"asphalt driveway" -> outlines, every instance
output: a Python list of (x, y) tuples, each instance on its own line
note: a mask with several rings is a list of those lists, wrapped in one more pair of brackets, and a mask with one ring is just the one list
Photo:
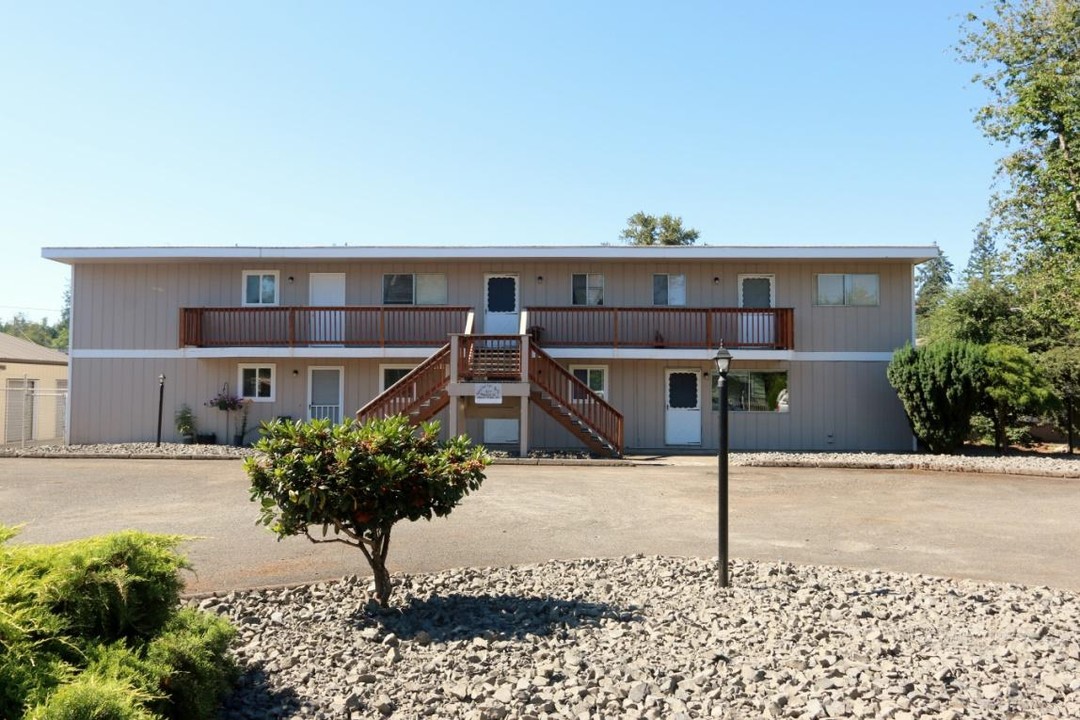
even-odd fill
[[(875, 470), (732, 468), (730, 505), (732, 557), (883, 569), (1080, 590), (1080, 481), (1055, 478)], [(651, 554), (715, 557), (717, 553), (716, 467), (704, 460), (634, 467), (493, 466), (483, 487), (445, 519), (398, 525), (389, 555), (392, 572), (422, 572), (462, 566), (497, 566), (566, 558)], [(0, 524), (25, 524), (16, 542), (53, 542), (127, 528), (197, 536), (184, 547), (197, 572), (188, 579), (189, 593), (368, 574), (360, 552), (340, 544), (315, 545), (298, 537), (278, 542), (267, 529), (255, 526), (256, 506), (249, 501), (243, 466), (237, 461), (22, 459), (0, 459)]]

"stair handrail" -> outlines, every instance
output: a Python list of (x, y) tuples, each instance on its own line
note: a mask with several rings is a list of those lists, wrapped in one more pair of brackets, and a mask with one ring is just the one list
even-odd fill
[[(623, 450), (623, 417), (621, 413), (586, 384), (564, 368), (543, 350), (530, 343), (529, 379), (567, 408), (567, 411), (591, 428), (621, 455)], [(567, 381), (571, 390), (570, 397), (566, 397), (557, 388), (555, 383), (547, 381), (542, 374), (546, 368), (558, 379)], [(576, 388), (588, 402), (572, 399)]]
[[(356, 419), (363, 422), (380, 414), (408, 414), (409, 410), (436, 395), (449, 384), (449, 368), (450, 344), (447, 343), (391, 386), (370, 401), (355, 413)], [(430, 377), (435, 381), (427, 383), (420, 382)], [(395, 411), (390, 413), (384, 411), (391, 408)]]

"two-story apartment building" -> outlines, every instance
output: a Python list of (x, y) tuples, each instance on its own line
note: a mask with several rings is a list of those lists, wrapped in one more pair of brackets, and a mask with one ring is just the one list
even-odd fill
[[(400, 411), (418, 419), (439, 418), (448, 432), (464, 432), (488, 445), (530, 449), (590, 448), (598, 453), (716, 449), (718, 420), (713, 357), (721, 343), (735, 356), (730, 376), (731, 444), (734, 449), (819, 450), (911, 450), (912, 433), (884, 372), (894, 350), (913, 339), (913, 266), (938, 254), (936, 246), (760, 247), (720, 246), (663, 247), (267, 247), (45, 248), (43, 256), (72, 266), (70, 443), (143, 441), (156, 435), (158, 376), (166, 376), (166, 417), (185, 404), (194, 409), (200, 427), (225, 436), (225, 414), (205, 403), (224, 389), (249, 399), (249, 426), (273, 417), (366, 417)], [(166, 439), (178, 439), (166, 422)]]

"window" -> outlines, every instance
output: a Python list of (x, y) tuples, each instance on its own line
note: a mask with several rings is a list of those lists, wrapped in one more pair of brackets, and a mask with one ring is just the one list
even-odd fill
[(380, 391), (385, 391), (395, 384), (413, 370), (414, 366), (402, 365), (380, 365), (381, 383)]
[[(727, 378), (728, 388), (728, 404), (731, 411), (789, 412), (788, 373), (785, 371), (730, 371)], [(719, 391), (717, 383), (717, 375), (714, 371), (712, 375), (713, 391), (713, 410), (720, 410)]]
[(817, 274), (816, 279), (816, 291), (815, 304), (822, 306), (879, 306), (879, 276), (875, 274)]
[[(591, 390), (605, 400), (607, 396), (607, 368), (603, 366), (570, 366), (570, 372)], [(585, 401), (589, 399), (583, 391), (575, 385), (572, 394), (573, 399), (579, 401)]]
[(383, 303), (389, 305), (445, 305), (447, 301), (447, 282), (446, 275), (441, 273), (419, 274), (403, 273), (405, 274), (383, 274)]
[(604, 276), (600, 274), (572, 274), (572, 304), (578, 306), (602, 306), (604, 302)]
[(243, 271), (243, 305), (247, 306), (256, 305), (279, 305), (279, 300), (278, 290), (279, 286), (279, 271)]
[(274, 381), (275, 365), (239, 365), (240, 383), (240, 397), (258, 402), (272, 402), (275, 398), (275, 386)]
[(686, 306), (686, 278), (684, 274), (653, 274), (653, 305), (660, 306)]

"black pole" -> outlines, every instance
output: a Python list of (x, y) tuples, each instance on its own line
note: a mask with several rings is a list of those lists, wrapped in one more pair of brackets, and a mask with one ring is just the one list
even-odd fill
[(729, 587), (728, 552), (728, 536), (729, 528), (728, 505), (728, 390), (726, 382), (726, 372), (722, 372), (717, 375), (720, 392), (720, 416), (718, 461), (719, 491), (719, 556), (720, 588)]
[(1068, 454), (1073, 455), (1074, 439), (1074, 412), (1073, 398), (1069, 397), (1067, 400), (1067, 420), (1068, 446)]
[(159, 377), (159, 405), (158, 410), (157, 433), (156, 447), (160, 447), (161, 443), (162, 427), (163, 399), (164, 395), (165, 375), (161, 374)]

